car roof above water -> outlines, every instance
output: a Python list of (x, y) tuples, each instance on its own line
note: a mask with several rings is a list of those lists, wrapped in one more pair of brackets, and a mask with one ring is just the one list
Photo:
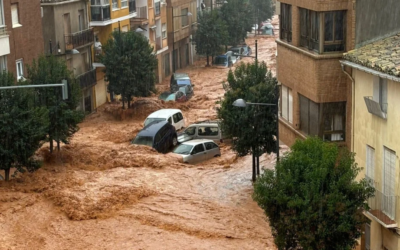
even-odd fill
[(180, 109), (161, 109), (152, 113), (147, 117), (150, 118), (167, 118), (171, 115), (180, 112), (182, 113)]
[(193, 145), (193, 146), (198, 144), (201, 143), (211, 142), (215, 143), (214, 142), (213, 140), (205, 139), (193, 139), (195, 140), (191, 140), (184, 142), (180, 143), (182, 144), (189, 145)]
[(167, 124), (170, 124), (166, 121), (159, 121), (157, 122), (153, 122), (144, 127), (137, 135), (138, 136), (154, 136), (161, 128)]
[(186, 73), (174, 73), (174, 79), (189, 79), (189, 75)]

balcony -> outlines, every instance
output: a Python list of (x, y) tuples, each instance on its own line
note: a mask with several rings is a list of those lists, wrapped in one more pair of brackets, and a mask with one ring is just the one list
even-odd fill
[(136, 12), (136, 0), (129, 0), (129, 13), (133, 13)]
[(105, 21), (110, 20), (110, 5), (106, 5), (102, 6), (91, 6), (91, 21)]
[(157, 37), (156, 40), (156, 50), (161, 50), (162, 48), (162, 40), (161, 36), (159, 37)]
[(1, 28), (0, 26), (0, 56), (1, 56), (5, 55), (10, 54), (10, 48), (9, 39), (9, 35), (8, 35), (6, 26), (2, 26)]
[(397, 196), (387, 195), (378, 190), (375, 191), (375, 196), (369, 199), (368, 202), (370, 209), (367, 213), (373, 217), (382, 225), (386, 228), (393, 228), (397, 227), (396, 218), (396, 212)]
[(97, 80), (96, 79), (96, 69), (91, 69), (93, 70), (89, 70), (89, 71), (78, 76), (76, 78), (80, 85), (81, 89), (83, 89), (94, 86), (95, 85)]
[(71, 34), (65, 35), (65, 50), (70, 50), (78, 48), (87, 45), (92, 44), (94, 41), (94, 36), (93, 29), (92, 28), (85, 30), (81, 31)]
[(373, 100), (373, 97), (369, 96), (365, 96), (364, 99), (369, 113), (373, 114), (383, 119), (387, 119), (387, 103), (379, 103)]

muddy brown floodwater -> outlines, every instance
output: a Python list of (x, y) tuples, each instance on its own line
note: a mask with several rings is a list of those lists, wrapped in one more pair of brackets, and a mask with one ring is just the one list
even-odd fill
[[(151, 112), (160, 108), (176, 107), (183, 111), (187, 124), (216, 117), (215, 103), (224, 93), (221, 82), (225, 82), (228, 70), (206, 67), (204, 58), (192, 66), (178, 71), (189, 73), (195, 85), (193, 98), (186, 103), (178, 104), (164, 103), (153, 97), (137, 100), (131, 114), (122, 121), (114, 118), (119, 105), (111, 104), (99, 108), (97, 112), (88, 116), (80, 126), (80, 131), (74, 135), (71, 144), (62, 146), (61, 152), (50, 155), (46, 144), (36, 154), (44, 160), (44, 167), (32, 174), (21, 174), (7, 183), (0, 181), (0, 249), (272, 249), (276, 249), (267, 219), (263, 212), (252, 199), (251, 170), (251, 157), (237, 158), (228, 145), (221, 145), (222, 156), (196, 165), (181, 164), (171, 153), (164, 155), (144, 146), (130, 145), (130, 141), (141, 128), (145, 117)], [(258, 37), (258, 56), (275, 72), (275, 37)], [(261, 159), (261, 165), (268, 168), (274, 168), (275, 155), (264, 155)], [(156, 87), (160, 90), (168, 89), (168, 78)], [(247, 41), (254, 51), (254, 37), (249, 37)], [(241, 61), (250, 62), (253, 58), (245, 58)], [(276, 17), (273, 24), (278, 27)]]

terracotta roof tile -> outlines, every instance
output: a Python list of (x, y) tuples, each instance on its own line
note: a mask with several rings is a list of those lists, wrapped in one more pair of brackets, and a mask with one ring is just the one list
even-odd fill
[(378, 41), (348, 52), (344, 54), (344, 59), (381, 72), (398, 77), (400, 77), (400, 34), (395, 35)]

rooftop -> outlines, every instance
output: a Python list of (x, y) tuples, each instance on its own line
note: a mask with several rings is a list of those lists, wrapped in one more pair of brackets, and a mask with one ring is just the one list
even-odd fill
[(399, 34), (389, 37), (348, 52), (344, 54), (344, 59), (352, 62), (392, 76), (400, 77), (400, 32)]

